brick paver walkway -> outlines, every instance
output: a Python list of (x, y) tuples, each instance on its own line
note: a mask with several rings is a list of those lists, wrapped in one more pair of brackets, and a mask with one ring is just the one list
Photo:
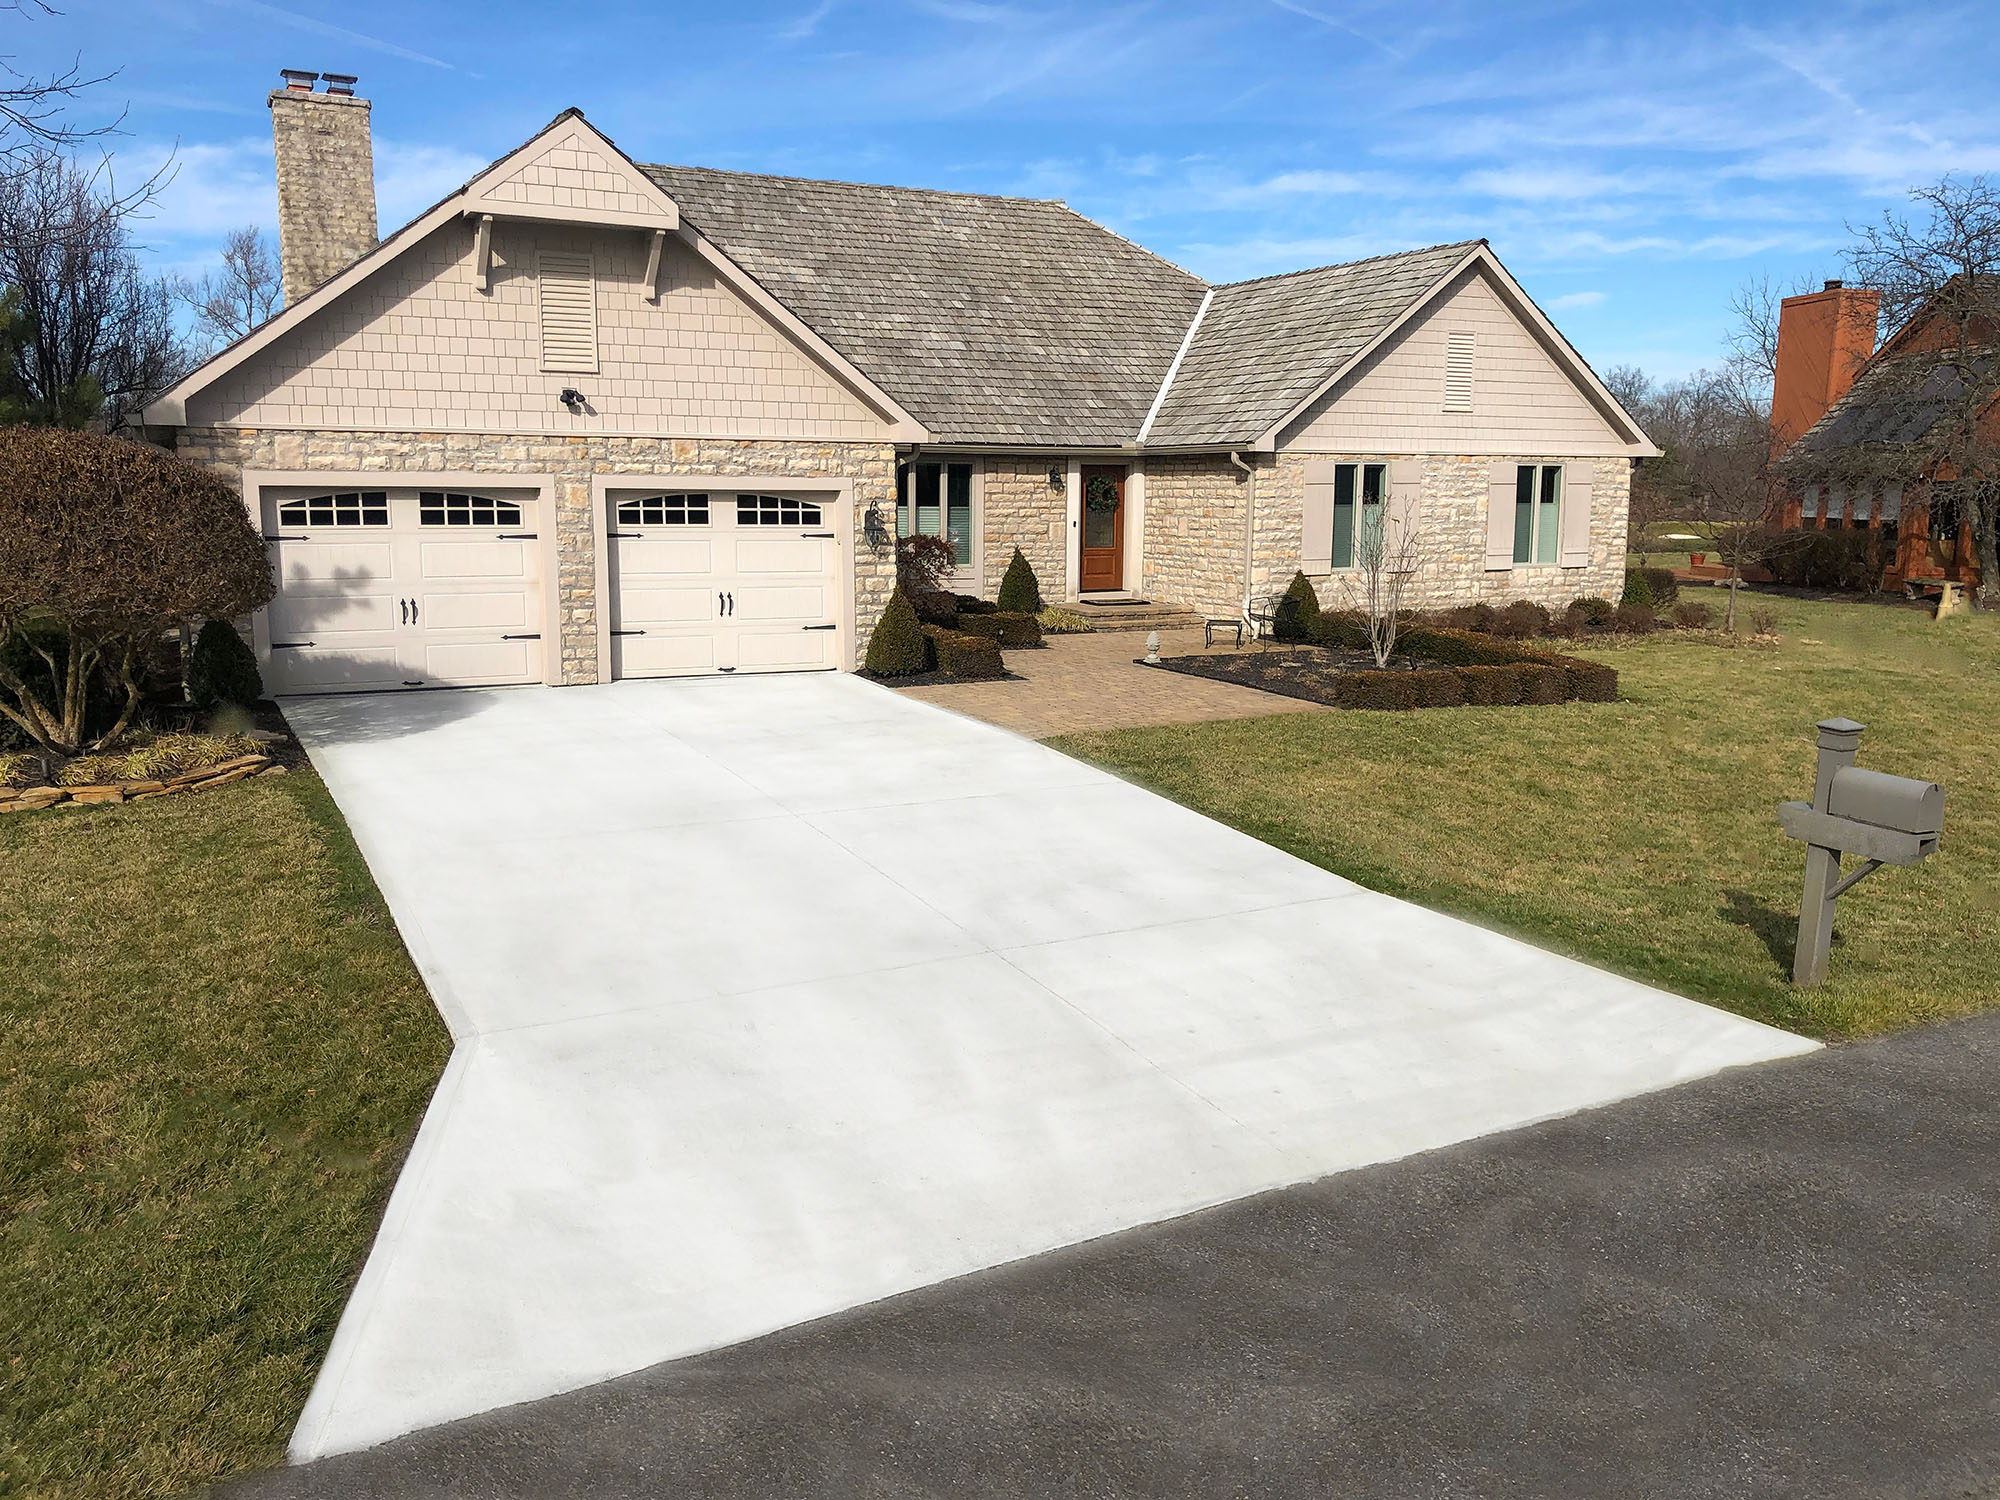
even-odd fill
[[(909, 694), (1037, 739), (1059, 734), (1185, 722), (1255, 717), (1267, 714), (1326, 711), (1319, 705), (1239, 686), (1141, 666), (1145, 633), (1120, 631), (1048, 637), (1045, 649), (1008, 651), (1005, 664), (1023, 680), (941, 684), (901, 690)], [(1162, 631), (1162, 656), (1200, 653), (1205, 649), (1200, 628)]]

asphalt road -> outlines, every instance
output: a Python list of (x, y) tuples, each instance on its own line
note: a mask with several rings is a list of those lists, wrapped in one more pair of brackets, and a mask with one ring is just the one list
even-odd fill
[(216, 1492), (229, 1500), (711, 1498), (987, 1496), (1462, 1497), (2000, 1497), (2000, 1015), (1732, 1072), (1634, 1101), (1262, 1196), (980, 1274), (589, 1389), (464, 1420), (368, 1451), (234, 1481)]

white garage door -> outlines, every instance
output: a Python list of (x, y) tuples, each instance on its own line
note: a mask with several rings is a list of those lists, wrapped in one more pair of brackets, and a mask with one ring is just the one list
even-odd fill
[(610, 614), (613, 676), (627, 678), (722, 672), (832, 669), (838, 665), (838, 548), (829, 501), (806, 497), (745, 492), (614, 493), (609, 502)]
[(319, 492), (291, 489), (264, 492), (263, 519), (280, 586), (268, 612), (270, 654), (265, 675), (269, 692), (350, 691), (541, 682), (543, 669), (537, 502), (532, 491), (354, 490)]

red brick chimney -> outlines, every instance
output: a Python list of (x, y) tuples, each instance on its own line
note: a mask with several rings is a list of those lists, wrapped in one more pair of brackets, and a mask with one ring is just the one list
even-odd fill
[(1822, 292), (1785, 298), (1781, 306), (1771, 420), (1772, 455), (1780, 454), (1846, 393), (1874, 349), (1880, 293), (1872, 289), (1846, 287), (1840, 280), (1827, 281)]

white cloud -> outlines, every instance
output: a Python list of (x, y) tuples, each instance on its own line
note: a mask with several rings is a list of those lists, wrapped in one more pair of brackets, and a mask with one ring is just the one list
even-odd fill
[(1544, 305), (1550, 309), (1585, 309), (1600, 306), (1606, 301), (1607, 294), (1602, 291), (1591, 290), (1564, 294), (1548, 300)]
[(455, 191), (490, 164), (489, 159), (457, 147), (383, 139), (375, 144), (375, 170), (378, 219), (386, 235)]
[(781, 28), (777, 34), (779, 40), (792, 41), (801, 40), (812, 35), (835, 7), (837, 0), (821, 0), (817, 5)]

